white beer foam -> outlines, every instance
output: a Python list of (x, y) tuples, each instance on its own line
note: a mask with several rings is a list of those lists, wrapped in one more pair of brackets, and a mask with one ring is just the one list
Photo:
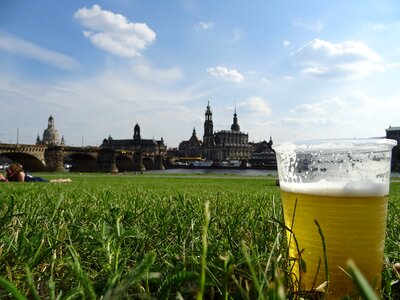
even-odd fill
[(361, 179), (356, 181), (338, 182), (330, 182), (322, 178), (321, 180), (314, 182), (301, 183), (297, 182), (296, 183), (280, 182), (280, 187), (283, 191), (296, 193), (326, 196), (360, 196), (367, 197), (384, 196), (389, 194), (389, 182), (383, 181), (376, 182), (370, 179)]

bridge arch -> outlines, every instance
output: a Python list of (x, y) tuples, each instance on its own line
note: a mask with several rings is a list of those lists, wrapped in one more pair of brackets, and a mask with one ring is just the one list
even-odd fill
[(144, 165), (146, 170), (149, 170), (154, 169), (154, 158), (145, 156), (144, 158), (143, 156), (143, 165)]
[(64, 157), (64, 162), (70, 164), (70, 171), (73, 172), (94, 172), (99, 170), (98, 161), (97, 162), (97, 157), (90, 153), (82, 153), (76, 152), (78, 153), (69, 153), (65, 156)]
[(27, 153), (19, 152), (2, 152), (0, 155), (5, 157), (15, 162), (19, 163), (23, 166), (24, 170), (34, 172), (40, 171), (44, 171), (46, 168), (44, 162), (35, 156)]
[(119, 172), (130, 171), (132, 171), (134, 168), (133, 160), (132, 159), (132, 155), (128, 155), (118, 154), (115, 159), (116, 163), (116, 166)]

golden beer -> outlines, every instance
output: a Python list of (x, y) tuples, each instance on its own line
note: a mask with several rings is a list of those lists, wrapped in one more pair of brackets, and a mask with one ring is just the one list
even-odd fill
[[(289, 247), (289, 257), (292, 261), (293, 280), (298, 291), (312, 291), (326, 282), (325, 257), (327, 261), (329, 276), (329, 281), (327, 295), (329, 299), (339, 299), (347, 294), (352, 295), (356, 292), (352, 279), (346, 273), (346, 264), (348, 260), (352, 259), (369, 282), (378, 290), (380, 286), (382, 268), (387, 212), (387, 197), (362, 197), (324, 196), (293, 193), (281, 191), (282, 202), (284, 213), (285, 225), (292, 230), (294, 236), (288, 231), (287, 236)], [(324, 255), (322, 238), (314, 221), (315, 219), (320, 225), (327, 249)], [(303, 265), (299, 263), (301, 257)]]
[(390, 169), (392, 149), (398, 142), (387, 139), (344, 139), (342, 140), (320, 140), (284, 143), (272, 146), (276, 153), (283, 211), (287, 234), (289, 262), (290, 271), (292, 275), (293, 289), (300, 297), (310, 292), (324, 292), (327, 299), (340, 299), (347, 295), (356, 296), (357, 291), (353, 281), (347, 271), (347, 262), (352, 260), (370, 284), (378, 293), (380, 286), (384, 249), (390, 175)]

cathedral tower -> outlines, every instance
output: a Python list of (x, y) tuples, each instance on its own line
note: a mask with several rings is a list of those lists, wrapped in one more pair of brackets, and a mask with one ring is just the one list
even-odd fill
[(205, 112), (204, 132), (203, 139), (203, 155), (206, 159), (211, 160), (213, 159), (213, 149), (215, 142), (215, 140), (213, 131), (212, 110), (211, 112), (209, 101)]
[(203, 145), (207, 146), (211, 146), (214, 144), (213, 125), (212, 116), (212, 112), (210, 108), (209, 101), (207, 107), (205, 114), (204, 130), (203, 141)]

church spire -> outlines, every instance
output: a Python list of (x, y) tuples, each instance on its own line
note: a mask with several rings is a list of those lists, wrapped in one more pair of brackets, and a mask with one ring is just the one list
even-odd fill
[(204, 131), (204, 136), (212, 136), (213, 134), (213, 129), (212, 112), (210, 106), (209, 100), (208, 103), (205, 114)]
[(203, 137), (203, 141), (204, 151), (203, 155), (209, 159), (212, 157), (211, 154), (214, 143), (213, 123), (212, 118), (212, 112), (211, 110), (209, 100), (208, 102), (205, 113), (204, 132)]
[(206, 108), (205, 116), (205, 120), (208, 121), (212, 121), (212, 112), (211, 110), (209, 101), (208, 100), (208, 104)]
[(240, 131), (240, 127), (238, 123), (237, 115), (236, 110), (236, 102), (235, 104), (234, 115), (233, 119), (233, 123), (231, 127), (231, 130), (234, 131)]

